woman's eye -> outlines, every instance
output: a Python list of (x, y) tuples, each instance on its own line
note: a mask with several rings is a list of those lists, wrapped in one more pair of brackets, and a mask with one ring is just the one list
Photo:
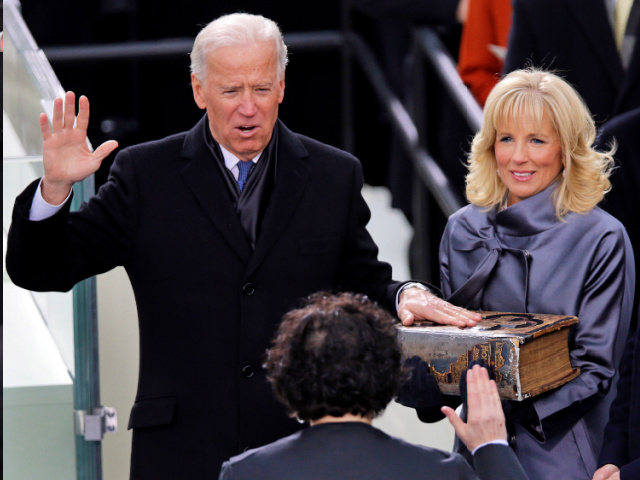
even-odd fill
[(500, 142), (505, 143), (510, 142), (512, 139), (512, 137), (508, 136), (501, 136), (499, 140)]

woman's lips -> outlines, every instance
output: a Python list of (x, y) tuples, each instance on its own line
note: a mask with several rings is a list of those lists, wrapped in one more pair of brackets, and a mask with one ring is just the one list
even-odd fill
[(536, 172), (530, 171), (512, 171), (510, 172), (512, 176), (512, 177), (518, 181), (526, 181), (530, 179), (535, 173)]

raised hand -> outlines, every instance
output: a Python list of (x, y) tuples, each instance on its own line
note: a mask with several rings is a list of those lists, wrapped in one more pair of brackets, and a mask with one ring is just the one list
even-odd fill
[(482, 318), (479, 313), (470, 311), (452, 304), (438, 297), (432, 293), (418, 288), (407, 288), (401, 293), (398, 306), (398, 316), (404, 325), (410, 325), (417, 320), (427, 320), (442, 324), (452, 325), (460, 327), (474, 327)]
[(92, 153), (87, 142), (87, 129), (89, 122), (89, 102), (86, 96), (81, 96), (79, 100), (79, 111), (76, 121), (75, 106), (75, 93), (67, 92), (64, 99), (64, 113), (62, 98), (57, 98), (54, 102), (52, 130), (49, 126), (48, 119), (44, 113), (40, 115), (40, 124), (43, 140), (43, 154), (44, 174), (41, 187), (44, 200), (53, 205), (58, 205), (63, 202), (69, 193), (74, 183), (82, 181), (98, 170), (104, 158), (110, 154), (119, 144), (113, 140), (105, 142)]
[(476, 364), (472, 369), (467, 371), (467, 399), (468, 405), (466, 424), (451, 407), (442, 407), (442, 411), (447, 417), (454, 428), (458, 436), (465, 444), (470, 451), (485, 443), (496, 440), (507, 440), (507, 434), (505, 417), (503, 412), (497, 387), (494, 381), (489, 379), (488, 371)]

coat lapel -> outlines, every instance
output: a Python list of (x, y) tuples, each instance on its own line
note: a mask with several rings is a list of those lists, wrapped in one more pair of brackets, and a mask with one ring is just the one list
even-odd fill
[(229, 198), (224, 181), (220, 174), (219, 169), (213, 164), (214, 160), (204, 138), (203, 130), (206, 126), (206, 115), (196, 125), (187, 135), (183, 146), (182, 156), (189, 160), (181, 172), (184, 180), (197, 199), (205, 213), (239, 257), (247, 264), (251, 255), (251, 248)]
[(277, 157), (276, 180), (264, 221), (261, 233), (247, 271), (248, 276), (258, 267), (285, 229), (298, 205), (299, 200), (306, 186), (310, 173), (310, 169), (305, 159), (308, 155), (307, 150), (297, 136), (278, 121), (279, 139)]

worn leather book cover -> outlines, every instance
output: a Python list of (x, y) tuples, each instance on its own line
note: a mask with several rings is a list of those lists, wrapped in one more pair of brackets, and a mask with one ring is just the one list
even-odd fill
[(570, 326), (578, 322), (578, 318), (574, 316), (541, 314), (496, 312), (480, 312), (484, 319), (473, 328), (462, 328), (425, 322), (419, 322), (407, 327), (398, 324), (399, 338), (406, 359), (417, 355), (429, 364), (430, 370), (444, 394), (459, 394), (459, 383), (461, 374), (475, 360), (482, 359), (492, 371), (501, 397), (514, 400), (522, 400), (555, 388), (579, 376), (579, 369), (572, 368), (569, 355), (568, 339)]

